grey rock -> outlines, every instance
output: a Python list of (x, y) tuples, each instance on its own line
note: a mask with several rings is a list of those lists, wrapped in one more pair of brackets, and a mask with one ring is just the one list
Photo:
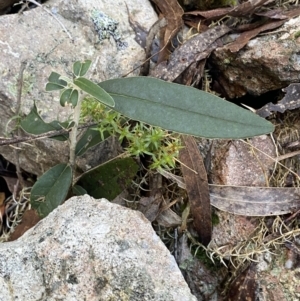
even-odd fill
[(153, 230), (149, 221), (139, 212), (131, 210), (109, 202), (104, 199), (96, 200), (86, 195), (81, 197), (74, 197), (70, 199), (51, 213), (16, 241), (0, 244), (0, 283), (0, 301), (15, 300), (25, 301), (42, 300), (48, 301), (61, 300), (67, 301), (84, 300), (116, 300), (145, 301), (150, 300), (163, 301), (197, 301), (191, 293), (174, 259)]
[[(58, 93), (45, 93), (45, 85), (51, 72), (55, 71), (63, 75), (71, 75), (72, 65), (75, 61), (88, 59), (92, 60), (92, 66), (87, 76), (97, 82), (122, 76), (141, 64), (145, 58), (145, 51), (135, 40), (135, 33), (129, 22), (128, 10), (131, 17), (147, 30), (158, 19), (149, 1), (143, 1), (133, 0), (127, 1), (128, 11), (124, 1), (90, 0), (49, 0), (45, 5), (64, 25), (71, 34), (73, 42), (54, 18), (41, 8), (32, 9), (21, 14), (7, 15), (0, 16), (0, 50), (1, 54), (0, 69), (0, 137), (6, 135), (10, 137), (15, 125), (15, 120), (9, 120), (15, 116), (17, 103), (17, 83), (21, 62), (26, 61), (27, 65), (24, 74), (23, 92), (21, 103), (21, 114), (28, 114), (33, 106), (34, 100), (43, 119), (47, 122), (57, 119), (62, 121), (68, 119), (72, 113), (70, 109), (61, 107), (58, 100)], [(47, 139), (43, 139), (32, 143), (20, 145), (20, 166), (25, 170), (34, 174), (39, 175), (51, 167), (61, 162), (67, 162), (68, 156), (68, 144)], [(79, 167), (85, 171), (87, 166), (93, 167), (100, 161), (106, 161), (102, 157), (104, 152), (99, 147), (79, 162)], [(0, 152), (8, 161), (15, 162), (15, 158), (10, 146), (0, 146)], [(111, 156), (117, 155), (113, 144)], [(100, 29), (104, 31), (105, 35), (99, 36)], [(100, 27), (99, 20), (106, 21)], [(138, 69), (131, 75), (138, 75)], [(95, 17), (98, 23), (95, 27)]]

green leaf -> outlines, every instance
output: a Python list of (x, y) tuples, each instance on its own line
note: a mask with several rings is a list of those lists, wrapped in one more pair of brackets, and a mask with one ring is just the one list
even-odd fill
[(86, 78), (80, 77), (73, 80), (74, 84), (80, 88), (80, 89), (89, 94), (95, 98), (102, 103), (111, 107), (114, 107), (114, 101), (112, 97), (104, 90), (96, 84)]
[(53, 83), (47, 83), (46, 86), (46, 91), (49, 92), (59, 90), (66, 88), (65, 87), (61, 85)]
[(126, 188), (129, 186), (132, 180), (136, 174), (139, 168), (137, 163), (131, 158), (118, 158), (111, 161), (105, 163), (87, 172), (79, 179), (78, 184), (86, 190), (88, 194), (96, 198), (105, 198), (109, 200), (112, 200), (118, 195)]
[(51, 72), (50, 76), (48, 77), (48, 81), (54, 83), (65, 85), (67, 84), (67, 82), (63, 80), (60, 79), (61, 75), (59, 73), (55, 72)]
[(217, 138), (234, 139), (245, 138), (269, 133), (274, 130), (274, 126), (269, 122), (253, 113), (214, 95), (191, 87), (176, 84), (148, 77), (132, 77), (128, 78), (114, 79), (102, 82), (98, 84), (114, 98), (115, 104), (114, 110), (119, 112), (130, 118), (180, 133), (209, 138)]
[(45, 217), (47, 215), (61, 204), (62, 204), (66, 197), (72, 182), (72, 172), (71, 167), (67, 164), (60, 164), (55, 166), (42, 175), (34, 185), (31, 191), (30, 201), (33, 208), (36, 209), (40, 217)]
[(76, 77), (80, 76), (84, 76), (87, 72), (91, 64), (91, 60), (86, 60), (82, 63), (79, 61), (75, 62), (73, 65), (73, 72)]
[(77, 105), (79, 96), (78, 90), (70, 88), (68, 89), (66, 89), (61, 93), (60, 98), (60, 102), (61, 106), (67, 106), (65, 105), (70, 104), (74, 107)]
[(63, 80), (60, 79), (60, 77), (61, 75), (55, 72), (52, 72), (49, 77), (48, 79), (48, 83), (46, 85), (46, 91), (51, 91), (64, 89), (67, 85), (67, 82)]
[(61, 106), (64, 106), (62, 107), (66, 106), (67, 103), (68, 105), (72, 91), (72, 89), (70, 88), (68, 89), (66, 89), (61, 93), (60, 98), (60, 102)]
[(72, 191), (74, 195), (78, 196), (82, 195), (87, 194), (87, 191), (85, 189), (78, 185), (74, 185), (72, 188)]
[(73, 65), (73, 72), (76, 77), (78, 77), (80, 75), (81, 63), (80, 61), (76, 61)]
[[(34, 103), (34, 106), (29, 114), (22, 120), (20, 125), (24, 131), (30, 134), (37, 135), (47, 133), (51, 131), (58, 130), (60, 130), (64, 128), (68, 128), (72, 126), (72, 124), (65, 122), (61, 123), (57, 121), (56, 120), (49, 123), (45, 123), (38, 113), (36, 105)], [(64, 141), (68, 139), (68, 134), (62, 134), (64, 135), (54, 136), (56, 137), (51, 137), (51, 139), (55, 139), (60, 141)]]
[(86, 60), (82, 63), (81, 68), (79, 76), (80, 74), (80, 76), (84, 76), (87, 72), (89, 69), (91, 64), (91, 60)]
[(79, 95), (79, 94), (78, 90), (74, 89), (73, 90), (70, 97), (70, 103), (71, 103), (73, 108), (76, 107), (77, 103), (78, 103)]
[[(80, 156), (84, 154), (88, 149), (102, 142), (103, 141), (100, 134), (99, 130), (97, 130), (93, 128), (88, 128), (84, 134), (81, 137), (77, 143), (76, 146), (75, 152), (76, 156)], [(108, 138), (110, 136), (108, 132), (104, 132), (104, 139)]]

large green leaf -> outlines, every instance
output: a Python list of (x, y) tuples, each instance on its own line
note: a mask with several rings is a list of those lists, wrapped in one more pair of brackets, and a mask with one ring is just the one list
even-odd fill
[(131, 158), (118, 158), (111, 161), (105, 163), (91, 170), (86, 173), (79, 179), (78, 184), (86, 190), (88, 194), (96, 198), (105, 198), (109, 200), (112, 200), (124, 190), (129, 185), (136, 174), (139, 168), (137, 163)]
[[(34, 106), (31, 111), (21, 122), (21, 126), (24, 131), (30, 134), (37, 135), (46, 133), (55, 130), (61, 130), (61, 129), (70, 127), (72, 124), (65, 122), (61, 123), (57, 121), (56, 120), (49, 123), (45, 123), (38, 113), (36, 105), (34, 103)], [(61, 141), (64, 141), (68, 139), (68, 134), (64, 134), (64, 135), (55, 136), (50, 138), (54, 139)]]
[(85, 92), (89, 94), (102, 103), (111, 107), (114, 107), (114, 99), (104, 90), (96, 84), (89, 80), (89, 79), (82, 77), (80, 77), (73, 80), (73, 83)]
[(209, 93), (194, 88), (163, 81), (154, 78), (144, 77), (129, 77), (131, 78), (114, 79), (99, 83), (99, 85), (112, 96), (115, 102), (114, 110), (119, 112), (130, 118), (177, 132), (201, 137), (214, 138), (228, 138), (232, 139), (245, 138), (272, 132), (275, 128), (271, 123), (251, 112)]
[(46, 216), (57, 207), (64, 201), (66, 197), (72, 182), (72, 172), (71, 167), (67, 164), (60, 164), (55, 166), (42, 175), (34, 185), (31, 191), (30, 201), (33, 208), (37, 210), (39, 216), (44, 217)]

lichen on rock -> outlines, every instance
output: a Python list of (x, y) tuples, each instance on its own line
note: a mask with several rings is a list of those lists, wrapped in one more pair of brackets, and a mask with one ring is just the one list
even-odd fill
[(97, 32), (100, 44), (103, 40), (111, 38), (112, 37), (116, 43), (117, 48), (120, 50), (124, 49), (129, 45), (125, 42), (121, 42), (121, 36), (119, 32), (118, 27), (119, 23), (104, 13), (98, 10), (94, 9), (91, 14), (91, 18), (93, 22), (96, 33)]

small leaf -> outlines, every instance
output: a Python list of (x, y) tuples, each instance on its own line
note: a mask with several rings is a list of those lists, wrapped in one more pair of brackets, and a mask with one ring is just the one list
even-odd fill
[(89, 94), (95, 98), (102, 103), (111, 107), (114, 107), (114, 101), (112, 97), (103, 89), (96, 84), (86, 78), (80, 77), (73, 80), (74, 84), (80, 88), (80, 89)]
[(274, 126), (269, 122), (253, 113), (214, 95), (191, 87), (176, 84), (148, 77), (129, 77), (131, 78), (114, 79), (102, 82), (99, 85), (113, 97), (115, 102), (115, 110), (130, 118), (177, 132), (201, 137), (212, 138), (237, 139), (250, 137), (269, 133), (274, 130)]
[(95, 198), (105, 198), (109, 200), (112, 200), (124, 190), (129, 185), (136, 174), (139, 168), (137, 163), (131, 158), (119, 158), (105, 163), (87, 172), (79, 179), (78, 184), (84, 188), (87, 192), (87, 193)]
[(36, 209), (40, 217), (45, 217), (47, 215), (61, 204), (62, 204), (66, 197), (72, 182), (72, 172), (71, 167), (67, 164), (60, 164), (55, 166), (42, 175), (34, 185), (31, 191), (30, 201), (33, 208)]
[(79, 95), (78, 90), (74, 89), (73, 90), (70, 97), (70, 103), (71, 103), (73, 108), (76, 107), (77, 103), (78, 103)]
[(76, 77), (78, 77), (80, 74), (81, 67), (81, 63), (80, 61), (76, 61), (73, 65), (73, 72)]
[(53, 91), (60, 90), (64, 89), (65, 87), (61, 85), (53, 83), (47, 83), (46, 86), (46, 91), (49, 92)]
[(61, 79), (60, 78), (61, 75), (55, 72), (52, 72), (49, 77), (48, 79), (48, 83), (46, 85), (46, 91), (51, 91), (64, 89), (67, 85), (67, 82)]
[(63, 105), (63, 107), (67, 105), (70, 101), (70, 97), (72, 92), (72, 89), (70, 88), (68, 89), (66, 89), (61, 93), (60, 98), (60, 103), (62, 107)]
[[(51, 131), (58, 130), (59, 130), (70, 127), (72, 125), (67, 122), (65, 122), (61, 123), (57, 121), (53, 121), (49, 123), (45, 123), (38, 113), (36, 105), (34, 103), (34, 106), (29, 114), (22, 120), (20, 125), (24, 131), (30, 134), (37, 135), (47, 133)], [(60, 141), (64, 141), (68, 139), (68, 134), (62, 134), (64, 135), (54, 136), (56, 137), (51, 137), (51, 139), (55, 139)]]
[(84, 76), (87, 72), (89, 69), (91, 64), (91, 60), (86, 60), (82, 63), (81, 68), (79, 76), (80, 74), (80, 76)]
[(90, 60), (86, 60), (82, 63), (79, 61), (75, 62), (73, 65), (73, 72), (76, 77), (83, 76), (86, 74), (91, 64), (91, 62)]
[(67, 104), (71, 104), (74, 108), (77, 104), (79, 95), (78, 93), (78, 90), (69, 88), (70, 89), (66, 89), (61, 93), (60, 98), (60, 103), (62, 106), (66, 106)]
[(68, 83), (66, 82), (65, 81), (60, 79), (61, 75), (59, 73), (55, 72), (51, 72), (50, 77), (49, 75), (48, 81), (54, 83), (65, 85)]

